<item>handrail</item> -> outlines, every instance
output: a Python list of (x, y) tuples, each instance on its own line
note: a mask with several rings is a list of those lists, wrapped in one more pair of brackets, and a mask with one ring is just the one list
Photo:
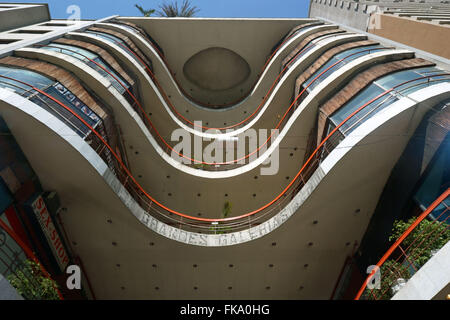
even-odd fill
[[(369, 274), (354, 299), (358, 301), (366, 288), (368, 283), (371, 281), (377, 270), (380, 270), (380, 268), (397, 248), (399, 248), (401, 243), (406, 239), (425, 218), (439, 205), (450, 195), (450, 188), (449, 188), (441, 194), (422, 214), (418, 217), (384, 254), (381, 259), (377, 262), (376, 267), (372, 269), (371, 273)], [(448, 206), (446, 210), (449, 210)]]
[[(54, 286), (52, 278), (38, 259), (34, 254), (28, 247), (12, 229), (10, 229), (8, 225), (1, 219), (0, 220), (0, 228), (4, 230), (21, 248), (27, 256), (30, 259), (38, 265), (41, 271), (44, 275), (48, 279), (52, 280), (52, 283)], [(60, 300), (64, 300), (63, 296), (59, 290), (55, 285), (54, 288), (56, 291)]]
[[(130, 48), (117, 41), (110, 39), (115, 43), (130, 53), (136, 58), (145, 66), (145, 68), (163, 96), (165, 101), (176, 114), (180, 118), (186, 123), (195, 128), (196, 127), (207, 130), (224, 130), (233, 128), (241, 125), (246, 122), (258, 113), (269, 97), (270, 94), (285, 72), (295, 60), (300, 55), (306, 50), (313, 46), (313, 43), (308, 44), (293, 57), (285, 66), (278, 75), (265, 95), (263, 99), (253, 113), (252, 113), (243, 120), (235, 124), (223, 127), (209, 127), (204, 125), (200, 125), (188, 119), (179, 112), (165, 92), (165, 91), (152, 71), (142, 59)], [(176, 80), (164, 56), (160, 56), (163, 61), (175, 80)], [(263, 67), (263, 71), (276, 52), (276, 50)], [(177, 85), (184, 94), (187, 94), (178, 82), (175, 81)], [(251, 92), (260, 79), (258, 78), (253, 86), (247, 94)], [(279, 46), (278, 50), (288, 39), (287, 39)], [(295, 33), (290, 36), (291, 37), (297, 33)], [(322, 38), (318, 41), (324, 40)], [(300, 29), (295, 32), (301, 31)], [(240, 102), (238, 101), (234, 103)]]
[[(36, 45), (36, 47), (50, 47), (59, 49), (61, 52), (66, 51), (75, 53), (83, 57), (96, 65), (113, 78), (123, 87), (137, 105), (140, 111), (140, 114), (144, 115), (145, 120), (150, 127), (150, 131), (154, 130), (157, 137), (162, 143), (161, 146), (183, 158), (192, 162), (194, 165), (199, 164), (211, 166), (219, 166), (235, 164), (245, 160), (258, 152), (272, 139), (274, 132), (272, 131), (264, 143), (260, 145), (253, 151), (240, 158), (227, 161), (217, 162), (211, 162), (201, 161), (187, 156), (173, 149), (173, 147), (166, 141), (153, 124), (142, 106), (137, 99), (121, 81), (103, 66), (85, 55), (74, 50), (59, 47), (49, 44), (47, 45)], [(328, 67), (315, 77), (308, 85), (303, 88), (290, 105), (274, 129), (279, 129), (281, 125), (293, 107), (308, 88), (325, 73), (351, 57), (360, 53), (383, 50), (389, 48), (373, 48), (371, 49), (367, 49), (352, 53), (340, 59)], [(307, 47), (300, 51), (299, 54), (308, 48)], [(291, 60), (295, 60), (295, 56), (294, 58)], [(245, 161), (244, 163), (241, 165), (245, 165)]]
[[(65, 105), (58, 100), (39, 89), (23, 81), (0, 75), (0, 77), (12, 80), (26, 85), (50, 99), (71, 113), (87, 127), (91, 130), (91, 131), (114, 157), (124, 174), (124, 187), (130, 181), (134, 182), (133, 190), (138, 193), (138, 197), (137, 201), (141, 200), (146, 201), (145, 205), (155, 210), (157, 209), (152, 206), (153, 202), (158, 207), (166, 211), (170, 214), (174, 214), (178, 216), (180, 220), (178, 223), (187, 225), (181, 220), (184, 218), (199, 223), (204, 223), (206, 222), (214, 224), (232, 222), (253, 216), (267, 208), (283, 197), (286, 197), (287, 192), (298, 178), (303, 174), (307, 172), (311, 169), (312, 165), (318, 164), (318, 162), (312, 162), (313, 158), (317, 155), (326, 142), (330, 139), (339, 128), (360, 111), (378, 99), (393, 91), (398, 87), (408, 83), (423, 79), (428, 79), (427, 84), (430, 78), (450, 75), (449, 73), (424, 76), (403, 82), (381, 93), (354, 111), (328, 134), (329, 135), (321, 142), (288, 185), (283, 190), (277, 197), (263, 206), (257, 209), (241, 215), (227, 218), (200, 218), (176, 211), (167, 207), (153, 198), (137, 181), (113, 149), (95, 129), (70, 108)], [(228, 225), (221, 225), (222, 228), (228, 228)], [(156, 213), (164, 215), (164, 214), (156, 210)], [(248, 220), (248, 225), (251, 225), (252, 221)], [(302, 176), (301, 181), (306, 184)], [(299, 191), (295, 189), (291, 192)], [(197, 224), (195, 227), (199, 227)]]
[[(234, 101), (228, 103), (222, 104), (209, 104), (198, 100), (191, 96), (184, 88), (179, 82), (171, 68), (165, 57), (155, 45), (152, 41), (145, 41), (156, 51), (168, 70), (177, 86), (180, 90), (188, 99), (197, 104), (202, 106), (211, 107), (217, 106), (218, 107), (225, 107), (234, 105), (242, 101), (251, 93), (270, 62), (275, 55), (281, 48), (285, 43), (301, 31), (303, 28), (298, 29), (290, 35), (284, 38), (283, 40), (277, 47), (269, 56), (263, 66), (261, 70), (257, 76), (255, 81), (248, 91), (239, 98)], [(146, 37), (141, 32), (141, 31), (129, 25), (129, 26), (133, 28), (145, 39)], [(221, 129), (219, 128), (211, 128), (202, 126), (202, 128), (207, 129)], [(235, 126), (224, 127), (223, 129), (231, 128)], [(114, 24), (114, 21), (110, 22)]]

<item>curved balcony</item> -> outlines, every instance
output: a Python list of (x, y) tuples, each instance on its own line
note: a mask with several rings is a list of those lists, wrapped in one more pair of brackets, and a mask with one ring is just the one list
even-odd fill
[[(163, 54), (159, 45), (141, 28), (135, 25), (117, 20), (114, 20), (107, 23), (96, 24), (106, 32), (110, 32), (116, 34), (122, 34), (132, 40), (142, 51), (146, 56), (155, 61), (155, 73), (161, 77), (161, 82), (166, 90), (170, 91), (174, 90), (177, 94), (184, 96), (186, 100), (200, 107), (206, 107), (213, 108), (214, 105), (199, 101), (190, 94), (188, 89), (184, 88), (171, 68), (165, 54)], [(253, 81), (248, 80), (249, 87), (244, 94), (240, 91), (240, 96), (232, 101), (222, 104), (216, 104), (215, 108), (222, 107), (231, 107), (238, 104), (242, 106), (242, 102), (246, 100), (256, 93), (258, 97), (269, 89), (264, 80), (266, 78), (275, 78), (279, 70), (283, 52), (288, 52), (294, 48), (297, 44), (308, 36), (315, 32), (333, 29), (337, 29), (337, 27), (332, 25), (324, 25), (322, 22), (317, 21), (310, 23), (306, 23), (295, 28), (278, 42), (269, 53), (260, 72), (255, 76)], [(257, 69), (262, 67), (252, 64), (252, 69)], [(258, 91), (260, 86), (266, 86), (259, 94)], [(226, 94), (230, 97), (230, 92)], [(259, 103), (261, 101), (255, 100)]]
[[(264, 76), (257, 82), (268, 86), (266, 91), (258, 90), (253, 92), (251, 97), (244, 102), (240, 103), (238, 108), (232, 108), (214, 112), (199, 108), (186, 103), (181, 91), (177, 94), (170, 94), (171, 87), (163, 80), (157, 80), (166, 75), (163, 69), (162, 74), (152, 70), (148, 65), (144, 67), (147, 77), (143, 81), (143, 85), (149, 82), (153, 95), (149, 93), (144, 100), (151, 106), (162, 104), (170, 116), (161, 122), (168, 123), (174, 122), (179, 126), (193, 134), (209, 138), (215, 138), (221, 136), (233, 136), (243, 132), (254, 124), (271, 103), (276, 104), (272, 101), (277, 94), (276, 100), (279, 105), (289, 104), (290, 94), (285, 95), (278, 92), (280, 88), (285, 88), (289, 91), (292, 85), (292, 78), (289, 82), (283, 75), (289, 67), (291, 67), (294, 61), (291, 62), (278, 73), (277, 68), (274, 67), (273, 82), (269, 76)], [(120, 60), (134, 60), (139, 57), (123, 40), (111, 35), (104, 37), (97, 31), (82, 33), (69, 33), (69, 37), (95, 43), (117, 54)], [(349, 36), (342, 39), (336, 39), (336, 44), (357, 39), (364, 36)], [(218, 118), (223, 119), (232, 119), (234, 123), (223, 122), (219, 125)], [(201, 126), (194, 122), (200, 119), (204, 120)], [(267, 129), (268, 125), (260, 122), (259, 126)], [(150, 89), (146, 87), (142, 92), (147, 93)], [(309, 63), (314, 59), (314, 55), (309, 57)], [(129, 65), (131, 69), (136, 69), (133, 65)], [(298, 57), (303, 51), (295, 55)], [(141, 70), (134, 73), (141, 74)], [(215, 122), (216, 126), (209, 125)], [(308, 49), (312, 48), (312, 42)], [(261, 101), (260, 95), (264, 95)], [(270, 62), (269, 66), (274, 65)], [(295, 65), (298, 67), (303, 65)], [(241, 119), (237, 121), (233, 119)]]
[[(283, 147), (280, 143), (287, 130), (294, 132), (295, 128), (291, 128), (293, 121), (288, 117), (293, 114), (294, 106), (298, 101), (301, 95), (297, 95), (293, 102), (289, 104), (287, 110), (282, 117), (275, 110), (265, 113), (266, 118), (276, 119), (271, 127), (282, 131), (279, 138), (273, 139), (271, 134), (268, 139), (246, 154), (231, 160), (211, 162), (200, 161), (175, 151), (170, 143), (163, 137), (168, 137), (176, 127), (167, 126), (171, 119), (164, 113), (158, 113), (158, 120), (166, 124), (164, 126), (156, 128), (144, 107), (138, 100), (127, 88), (120, 79), (112, 79), (114, 84), (122, 85), (121, 92), (127, 91), (127, 99), (130, 103), (154, 137), (153, 146), (158, 145), (167, 155), (171, 154), (180, 158), (184, 163), (180, 165), (179, 160), (174, 162), (169, 156), (165, 156), (165, 160), (186, 172), (205, 177), (230, 177), (251, 170), (267, 160), (273, 150), (278, 146)], [(337, 74), (342, 73), (338, 78), (341, 82), (344, 77), (349, 77), (348, 70), (344, 73), (338, 69), (346, 63), (355, 59), (355, 63), (350, 64), (354, 70), (360, 69), (374, 61), (381, 61), (385, 59), (396, 59), (407, 56), (407, 52), (387, 50), (383, 53), (371, 55), (375, 52), (386, 48), (376, 48), (372, 50), (360, 50), (359, 55), (350, 54), (327, 68), (327, 73), (335, 69)], [(93, 77), (92, 72), (87, 72), (61, 55), (52, 54), (40, 49), (23, 49), (16, 51), (18, 55), (27, 57), (43, 59), (62, 66), (74, 72), (81, 77)], [(91, 59), (86, 55), (72, 49), (62, 48), (60, 44), (55, 44), (53, 49), (51, 44), (44, 47), (50, 50), (72, 55), (82, 60), (87, 60), (88, 66), (93, 67), (103, 75), (113, 78), (118, 78), (111, 71)], [(282, 104), (281, 99), (286, 99), (290, 95), (286, 93), (287, 85), (282, 91), (277, 85), (276, 96), (271, 96), (268, 103)], [(286, 72), (286, 77), (291, 79), (291, 85), (295, 80), (293, 72), (304, 60), (294, 61), (296, 65)], [(328, 40), (324, 39), (328, 46), (335, 45), (337, 41), (348, 39), (359, 39), (349, 35), (343, 35), (342, 38)], [(312, 103), (316, 99), (323, 99), (323, 92), (318, 91), (308, 103)], [(227, 171), (225, 175), (208, 174), (208, 171)], [(320, 82), (324, 79), (317, 76), (313, 84)], [(253, 161), (247, 165), (247, 159)], [(293, 142), (284, 141), (288, 145)], [(368, 55), (363, 60), (362, 55)], [(256, 119), (248, 125), (253, 125)], [(143, 88), (142, 92), (149, 92)], [(259, 158), (255, 159), (259, 151)], [(212, 137), (218, 137), (212, 133)], [(199, 166), (203, 170), (198, 170)]]
[[(77, 127), (84, 127), (86, 132), (90, 132), (90, 144), (96, 146), (96, 150), (103, 159), (107, 159), (112, 171), (123, 184), (134, 200), (157, 217), (168, 225), (174, 224), (186, 229), (205, 233), (220, 234), (250, 229), (255, 225), (269, 223), (291, 204), (291, 199), (308, 183), (308, 179), (313, 176), (321, 164), (336, 146), (340, 146), (340, 141), (344, 140), (345, 135), (351, 135), (360, 125), (376, 115), (382, 110), (399, 101), (397, 97), (402, 95), (406, 98), (422, 88), (449, 81), (448, 74), (437, 73), (438, 70), (426, 70), (432, 75), (410, 78), (419, 75), (414, 72), (406, 77), (411, 79), (402, 82), (403, 76), (394, 77), (390, 76), (382, 78), (375, 85), (382, 83), (393, 85), (391, 88), (373, 92), (370, 86), (366, 89), (370, 94), (363, 92), (359, 93), (365, 100), (357, 99), (350, 101), (367, 101), (358, 108), (358, 103), (348, 103), (342, 110), (346, 116), (339, 124), (329, 129), (329, 133), (320, 143), (287, 186), (274, 199), (255, 210), (232, 217), (218, 219), (210, 218), (200, 218), (171, 209), (164, 205), (149, 194), (132, 175), (130, 171), (102, 135), (90, 124), (88, 119), (78, 113), (54, 96), (26, 82), (15, 79), (10, 76), (0, 76), (11, 87), (11, 83), (17, 83), (28, 98), (30, 90), (35, 93), (30, 97), (36, 102), (41, 101), (47, 109), (61, 116), (61, 110), (69, 114), (70, 118), (66, 117), (62, 120), (67, 121)], [(406, 75), (407, 70), (398, 74)], [(88, 135), (81, 135), (85, 140)], [(30, 89), (25, 91), (24, 87)]]
[[(134, 181), (131, 177), (127, 181), (120, 181), (97, 152), (69, 127), (36, 104), (14, 93), (0, 89), (1, 113), (46, 189), (58, 190), (69, 210), (63, 218), (71, 240), (77, 242), (77, 251), (83, 258), (99, 298), (109, 298), (117, 295), (132, 298), (137, 296), (158, 298), (165, 297), (158, 291), (149, 292), (149, 288), (159, 288), (174, 285), (192, 298), (202, 298), (211, 293), (207, 283), (213, 283), (213, 290), (222, 290), (231, 284), (238, 289), (239, 283), (232, 283), (233, 272), (227, 272), (219, 279), (206, 276), (194, 281), (186, 277), (174, 279), (173, 275), (197, 262), (203, 271), (214, 270), (223, 266), (230, 270), (237, 268), (244, 278), (254, 286), (256, 295), (262, 284), (271, 288), (263, 291), (265, 298), (277, 297), (292, 298), (305, 294), (309, 297), (324, 299), (332, 290), (333, 279), (339, 274), (340, 268), (331, 266), (339, 265), (352, 249), (347, 243), (362, 236), (387, 178), (399, 155), (428, 108), (437, 102), (449, 98), (448, 83), (432, 84), (397, 101), (369, 119), (349, 134), (324, 160), (291, 201), (278, 202), (279, 213), (265, 222), (238, 232), (218, 233), (222, 225), (211, 225), (201, 233), (186, 230), (187, 226), (178, 220), (172, 225), (175, 215), (168, 215), (167, 223), (160, 221), (162, 213), (156, 203), (145, 203), (135, 196), (147, 197), (133, 190)], [(287, 276), (287, 281), (278, 282), (270, 277), (261, 284), (261, 276), (255, 277), (254, 268), (235, 263), (236, 257), (244, 257), (250, 261), (261, 261), (261, 252), (266, 252), (275, 262), (277, 270)], [(203, 261), (205, 251), (191, 248), (198, 246), (221, 247), (209, 249), (209, 257), (214, 257), (214, 264)], [(139, 281), (129, 293), (121, 287), (133, 281), (131, 274), (139, 274)], [(355, 163), (362, 163), (376, 156), (378, 161), (373, 165), (355, 167)], [(167, 279), (159, 283), (149, 271), (158, 268), (158, 279)], [(112, 281), (122, 267), (127, 276)], [(318, 231), (334, 235), (327, 240), (317, 235)], [(349, 195), (347, 190), (356, 184), (362, 186)], [(348, 222), (337, 229), (335, 224), (343, 219)], [(269, 251), (272, 246), (283, 246), (281, 251)], [(301, 261), (289, 260), (285, 263), (287, 257), (302, 257)], [(195, 292), (185, 291), (194, 286), (201, 288)], [(175, 245), (173, 240), (194, 246)], [(253, 291), (237, 295), (241, 297), (252, 295)], [(371, 184), (360, 184), (370, 177)], [(243, 242), (249, 242), (241, 246), (229, 246)], [(32, 127), (34, 135), (28, 134)], [(388, 135), (390, 139), (379, 138)], [(155, 268), (155, 258), (159, 262)], [(44, 136), (46, 143), (41, 143)]]

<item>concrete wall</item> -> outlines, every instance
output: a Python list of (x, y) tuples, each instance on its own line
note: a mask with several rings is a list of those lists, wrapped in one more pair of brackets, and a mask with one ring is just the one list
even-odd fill
[(380, 28), (369, 29), (368, 32), (393, 40), (424, 51), (450, 59), (450, 46), (447, 45), (450, 38), (450, 27), (446, 26), (438, 25), (428, 22), (424, 22), (411, 19), (383, 14), (379, 14), (379, 22)]
[[(450, 47), (442, 44), (447, 42), (450, 37), (450, 27), (447, 25), (441, 25), (427, 21), (419, 20), (419, 21), (409, 17), (401, 17), (394, 15), (380, 13), (391, 5), (386, 1), (374, 2), (371, 4), (367, 2), (361, 3), (352, 1), (334, 0), (311, 0), (310, 7), (309, 17), (314, 18), (324, 18), (336, 23), (342, 24), (346, 26), (371, 33), (448, 59), (450, 58)], [(423, 4), (415, 3), (410, 3), (413, 7), (417, 6), (417, 10), (424, 10)]]
[(47, 4), (34, 5), (12, 4), (0, 4), (0, 31), (4, 31), (50, 20), (50, 15), (49, 10)]
[(370, 13), (376, 9), (376, 5), (358, 4), (360, 3), (338, 0), (311, 0), (309, 17), (321, 17), (329, 19), (338, 23), (341, 23), (351, 27), (366, 31), (370, 15)]

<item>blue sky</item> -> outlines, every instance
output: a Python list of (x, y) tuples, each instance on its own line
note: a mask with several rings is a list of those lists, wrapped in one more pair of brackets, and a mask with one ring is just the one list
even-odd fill
[[(309, 0), (191, 0), (191, 3), (199, 8), (200, 10), (197, 16), (202, 17), (249, 17), (253, 18), (262, 17), (287, 18), (291, 17), (295, 18), (307, 17), (308, 13)], [(141, 5), (145, 8), (156, 8), (164, 0), (46, 0), (0, 1), (1, 2), (48, 3), (52, 17), (56, 19), (63, 19), (67, 18), (71, 15), (65, 11), (71, 5), (78, 5), (81, 10), (81, 19), (96, 19), (117, 14), (123, 16), (140, 16), (139, 12), (134, 6), (136, 3)], [(180, 4), (182, 0), (177, 0)]]

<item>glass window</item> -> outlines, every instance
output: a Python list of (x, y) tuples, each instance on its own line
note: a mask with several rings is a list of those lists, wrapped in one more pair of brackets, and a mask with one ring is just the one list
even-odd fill
[[(360, 92), (360, 93), (355, 96), (343, 106), (333, 114), (332, 114), (330, 118), (336, 126), (340, 124), (343, 121), (351, 114), (360, 107), (372, 99), (384, 92), (385, 91), (375, 84), (371, 84)], [(341, 127), (340, 130), (345, 132), (345, 128)]]
[[(4, 66), (0, 66), (0, 75), (5, 77), (0, 77), (0, 86), (16, 92), (19, 94), (27, 96), (32, 94), (30, 84), (35, 87), (42, 90), (53, 84), (53, 81), (42, 75), (38, 73), (29, 70), (18, 68), (12, 68)], [(28, 84), (29, 85), (19, 82), (12, 80), (17, 79)]]
[[(445, 72), (436, 68), (432, 67), (430, 68), (421, 68), (399, 71), (385, 76), (381, 78), (376, 80), (375, 82), (386, 90), (395, 87), (396, 91), (403, 95), (406, 95), (430, 85), (433, 85), (439, 82), (446, 82), (450, 80), (450, 76), (439, 76), (435, 74), (445, 73)], [(429, 78), (423, 78), (425, 77), (431, 77)]]
[[(393, 73), (380, 78), (364, 89), (333, 114), (329, 117), (334, 124), (338, 125), (346, 118), (356, 110), (374, 98), (392, 88), (396, 89), (384, 95), (367, 105), (344, 124), (339, 129), (343, 134), (347, 135), (357, 127), (361, 123), (368, 119), (379, 111), (398, 100), (397, 95), (404, 96), (425, 87), (441, 82), (446, 82), (450, 81), (450, 77), (446, 76), (435, 76), (430, 79), (422, 79), (415, 81), (410, 81), (416, 79), (423, 77), (420, 72), (433, 72), (433, 70), (421, 68), (417, 69), (406, 70)], [(403, 85), (400, 84), (408, 81), (409, 82)]]
[(84, 31), (87, 33), (89, 33), (95, 35), (106, 40), (110, 42), (116, 43), (117, 42), (122, 44), (125, 45), (125, 42), (121, 39), (120, 38), (110, 34), (102, 32), (89, 30)]
[(130, 87), (129, 83), (125, 81), (122, 77), (109, 67), (107, 63), (100, 57), (96, 54), (88, 50), (83, 49), (75, 46), (53, 43), (47, 46), (41, 48), (44, 49), (63, 53), (72, 56), (86, 64), (98, 72), (104, 77), (122, 94)]
[[(47, 47), (43, 47), (49, 50), (53, 50), (59, 52), (63, 51), (64, 53), (78, 57), (78, 59), (82, 58), (83, 59), (95, 59), (99, 56), (95, 54), (90, 51), (76, 46), (57, 43), (52, 43)], [(66, 49), (68, 50), (63, 50)]]
[(401, 83), (412, 80), (422, 77), (423, 76), (419, 74), (413, 70), (404, 70), (406, 71), (401, 71), (389, 74), (381, 78), (376, 80), (375, 82), (386, 90), (387, 90)]
[[(89, 128), (84, 124), (74, 115), (68, 110), (59, 104), (58, 101), (73, 111), (94, 128), (102, 121), (95, 113), (69, 90), (60, 83), (33, 71), (17, 68), (0, 66), (0, 76), (7, 76), (11, 79), (0, 78), (0, 87), (6, 88), (13, 90), (22, 95), (51, 113), (68, 125), (83, 138), (90, 132)], [(43, 91), (56, 100), (55, 101), (43, 94), (33, 90), (26, 83)]]
[(146, 66), (145, 64), (132, 53), (133, 52), (125, 42), (121, 39), (115, 36), (106, 33), (95, 31), (90, 30), (86, 30), (85, 32), (99, 37), (122, 48), (123, 49), (130, 55), (132, 59), (138, 63), (140, 65), (145, 68)]
[(125, 28), (126, 29), (132, 33), (135, 34), (140, 34), (140, 32), (134, 28), (126, 24), (121, 24), (119, 23), (121, 27)]
[(297, 61), (308, 52), (313, 49), (316, 45), (315, 44), (310, 42), (298, 52), (296, 56), (294, 56), (294, 60), (293, 58), (290, 62), (287, 63), (290, 65), (294, 64)]
[(450, 168), (448, 164), (450, 163), (450, 150), (449, 139), (445, 139), (442, 145), (436, 160), (432, 163), (430, 168), (427, 173), (414, 197), (414, 198), (423, 210), (424, 210), (438, 197), (448, 188), (450, 187)]
[(418, 72), (423, 75), (437, 74), (444, 73), (449, 73), (445, 71), (436, 67), (428, 67), (426, 68), (421, 68)]
[[(325, 64), (320, 68), (311, 76), (303, 83), (303, 88), (307, 87), (308, 93), (312, 90), (318, 85), (325, 79), (335, 71), (351, 61), (356, 59), (364, 55), (367, 55), (376, 51), (385, 49), (386, 48), (378, 44), (369, 46), (354, 48), (343, 51), (335, 55)], [(336, 63), (341, 60), (343, 60), (337, 64)], [(334, 64), (336, 64), (332, 67), (330, 67)]]

